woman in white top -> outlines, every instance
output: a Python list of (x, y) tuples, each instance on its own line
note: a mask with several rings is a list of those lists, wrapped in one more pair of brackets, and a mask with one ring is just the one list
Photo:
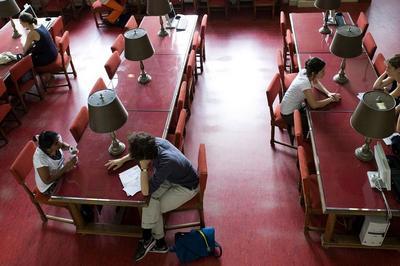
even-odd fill
[[(382, 89), (389, 93), (397, 100), (400, 96), (400, 54), (396, 54), (386, 62), (386, 69), (384, 73), (376, 80), (373, 86), (374, 89)], [(396, 128), (396, 132), (400, 132), (400, 117), (399, 117)], [(400, 103), (396, 107), (396, 113), (400, 113)]]
[[(332, 93), (327, 90), (319, 80), (325, 75), (325, 62), (319, 58), (314, 57), (307, 60), (305, 64), (305, 68), (299, 72), (285, 93), (281, 103), (281, 115), (290, 128), (294, 126), (293, 114), (296, 109), (300, 110), (302, 114), (302, 123), (304, 132), (308, 132), (308, 125), (303, 106), (306, 99), (309, 107), (313, 109), (316, 109), (324, 107), (330, 103), (340, 101), (340, 94), (336, 93)], [(327, 96), (327, 98), (320, 100), (316, 99), (312, 91), (313, 86)]]
[[(35, 179), (38, 190), (43, 193), (50, 195), (53, 191), (57, 180), (61, 178), (63, 174), (71, 170), (76, 165), (77, 161), (76, 155), (72, 156), (64, 165), (64, 157), (63, 150), (70, 150), (70, 145), (62, 141), (60, 136), (58, 133), (50, 131), (43, 131), (38, 137), (38, 147), (37, 147), (33, 157), (33, 161), (35, 172)], [(75, 154), (77, 151), (75, 148)]]

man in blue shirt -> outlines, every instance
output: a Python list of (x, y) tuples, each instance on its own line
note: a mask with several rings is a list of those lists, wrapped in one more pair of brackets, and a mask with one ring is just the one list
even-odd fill
[(109, 169), (116, 169), (122, 166), (126, 162), (130, 160), (135, 160), (138, 164), (141, 170), (141, 188), (142, 194), (151, 196), (148, 206), (143, 208), (142, 213), (142, 222), (143, 238), (139, 242), (135, 257), (136, 262), (140, 260), (149, 252), (162, 253), (167, 253), (168, 251), (164, 236), (164, 227), (162, 214), (177, 208), (194, 197), (199, 192), (199, 178), (197, 173), (187, 158), (175, 147), (168, 141), (164, 139), (154, 137), (144, 132), (140, 132), (129, 136), (129, 154), (119, 159), (109, 161), (106, 165)]

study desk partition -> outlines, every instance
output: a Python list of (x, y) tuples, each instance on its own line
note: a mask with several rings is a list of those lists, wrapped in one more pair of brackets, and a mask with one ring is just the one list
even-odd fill
[[(294, 35), (296, 51), (300, 54), (305, 53), (330, 53), (329, 47), (333, 39), (334, 34), (336, 29), (336, 25), (329, 26), (333, 33), (324, 35), (319, 32), (319, 28), (322, 27), (324, 20), (324, 12), (319, 12), (317, 13), (290, 13), (289, 17), (291, 22), (292, 30)], [(354, 25), (354, 24), (349, 13), (343, 13), (346, 24)]]
[[(131, 61), (124, 59), (118, 69), (116, 77), (111, 83), (120, 99), (128, 111), (128, 120), (122, 128), (116, 131), (117, 137), (125, 143), (128, 148), (127, 138), (128, 132), (145, 131), (157, 137), (166, 137), (173, 108), (179, 89), (184, 69), (191, 45), (197, 19), (196, 15), (186, 16), (188, 20), (186, 31), (179, 31), (171, 30), (170, 35), (162, 38), (156, 34), (160, 26), (158, 17), (144, 17), (140, 26), (148, 31), (149, 36), (153, 43), (155, 54), (150, 58), (144, 61), (145, 69), (152, 77), (152, 81), (144, 85), (137, 82), (137, 76), (140, 72), (139, 62)], [(108, 153), (108, 147), (111, 142), (110, 134), (98, 134), (91, 131), (88, 127), (78, 144), (79, 154), (79, 162), (78, 167), (69, 173), (60, 184), (60, 188), (52, 195), (51, 200), (68, 204), (78, 233), (142, 237), (140, 227), (132, 225), (123, 225), (106, 222), (100, 223), (86, 223), (83, 219), (79, 210), (81, 204), (102, 205), (137, 207), (140, 211), (142, 206), (147, 206), (147, 200), (140, 192), (129, 198), (122, 188), (117, 172), (109, 172), (104, 165), (108, 160), (113, 159)], [(122, 171), (133, 166), (133, 161), (120, 170)]]
[[(19, 54), (23, 53), (23, 44), (25, 43), (27, 32), (22, 26), (19, 22), (19, 19), (13, 19), (14, 22), (18, 31), (21, 35), (21, 38), (12, 39), (13, 29), (9, 20), (0, 30), (0, 53), (5, 52), (10, 52), (14, 54)], [(15, 61), (4, 65), (0, 65), (0, 78), (4, 80), (9, 76), (9, 70), (15, 63)], [(51, 18), (38, 18), (38, 24), (48, 25), (48, 29), (50, 27), (56, 18), (52, 16)], [(50, 19), (50, 23), (46, 20)]]

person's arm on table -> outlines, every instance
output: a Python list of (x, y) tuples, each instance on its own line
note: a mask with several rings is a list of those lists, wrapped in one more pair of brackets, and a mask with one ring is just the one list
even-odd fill
[(43, 167), (37, 168), (38, 173), (40, 177), (45, 184), (49, 184), (59, 179), (66, 173), (73, 169), (73, 168), (77, 162), (77, 160), (76, 156), (74, 156), (67, 162), (66, 162), (62, 168), (58, 170), (55, 174), (51, 175), (50, 174), (49, 168), (45, 166)]
[(378, 77), (374, 83), (373, 88), (374, 89), (383, 90), (387, 91), (385, 89), (385, 87), (389, 85), (393, 82), (393, 78), (387, 76), (386, 70), (382, 75)]
[(338, 95), (330, 97), (320, 100), (316, 100), (313, 93), (311, 89), (308, 89), (303, 91), (304, 94), (308, 104), (312, 109), (318, 109), (324, 107), (329, 104), (334, 102), (338, 102), (340, 99), (340, 95)]
[(133, 160), (130, 155), (129, 153), (124, 156), (120, 158), (112, 160), (110, 160), (104, 165), (106, 166), (108, 170), (115, 170), (121, 167), (122, 165), (131, 160)]
[(333, 93), (328, 90), (319, 80), (313, 82), (313, 86), (321, 92), (325, 94), (327, 97), (332, 98), (332, 97), (336, 99), (334, 100), (340, 100), (340, 94), (338, 93)]
[(144, 196), (148, 196), (149, 194), (149, 175), (148, 171), (149, 163), (152, 161), (150, 160), (142, 160), (138, 162), (141, 170), (140, 176), (141, 182), (141, 191)]

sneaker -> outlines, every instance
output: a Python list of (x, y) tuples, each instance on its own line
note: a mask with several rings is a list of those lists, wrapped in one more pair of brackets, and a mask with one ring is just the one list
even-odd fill
[(160, 244), (158, 243), (157, 242), (154, 246), (149, 252), (156, 253), (168, 253), (169, 251), (169, 247), (166, 245), (165, 240), (164, 242)]
[(139, 241), (135, 256), (135, 260), (138, 261), (144, 258), (147, 253), (153, 248), (156, 243), (156, 241), (152, 236), (150, 239), (146, 241), (143, 239), (139, 240)]

